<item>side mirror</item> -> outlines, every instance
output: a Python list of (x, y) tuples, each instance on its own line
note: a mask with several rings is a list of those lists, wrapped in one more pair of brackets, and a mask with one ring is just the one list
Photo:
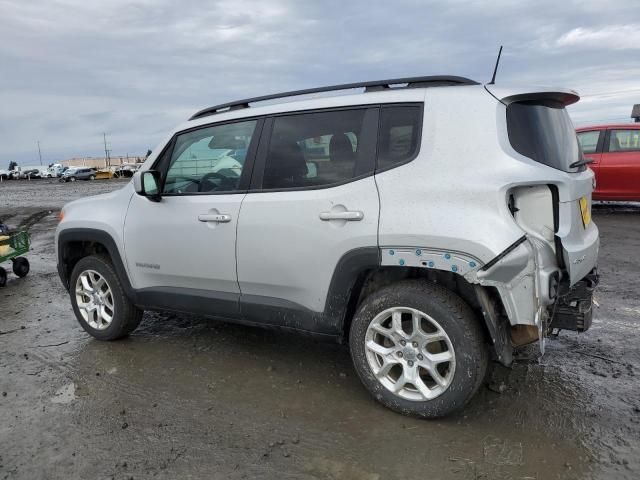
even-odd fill
[(151, 201), (158, 202), (161, 200), (160, 187), (161, 183), (160, 178), (160, 173), (154, 169), (135, 173), (133, 178), (134, 184), (134, 189), (137, 194), (146, 197)]

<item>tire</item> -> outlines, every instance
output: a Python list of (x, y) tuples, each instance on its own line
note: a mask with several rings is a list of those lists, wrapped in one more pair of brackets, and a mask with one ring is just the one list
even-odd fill
[(92, 181), (94, 181), (96, 177), (94, 175), (90, 175), (92, 176), (89, 176), (89, 180)]
[(69, 181), (74, 182), (76, 181), (76, 177), (73, 177), (73, 176), (69, 178)]
[[(100, 340), (107, 341), (123, 338), (135, 330), (141, 321), (143, 311), (137, 308), (127, 297), (120, 281), (109, 259), (99, 256), (87, 256), (78, 261), (71, 274), (69, 293), (75, 315), (83, 329), (95, 338)], [(85, 276), (85, 281), (91, 281), (91, 287), (99, 286), (96, 275), (103, 278), (111, 294), (97, 300), (102, 307), (88, 311), (79, 307), (78, 296), (88, 305), (95, 305), (96, 301), (85, 295), (79, 295), (75, 292), (78, 287), (78, 280), (81, 275)], [(111, 319), (107, 324), (98, 312), (110, 313)], [(85, 312), (86, 319), (81, 310)], [(79, 286), (83, 284), (81, 279)], [(104, 285), (100, 288), (104, 289)]]
[(12, 268), (15, 275), (21, 278), (26, 276), (30, 270), (30, 265), (28, 261), (25, 257), (17, 257), (13, 260), (13, 264)]
[(6, 270), (2, 267), (0, 267), (0, 288), (5, 287), (7, 282), (7, 274)]
[[(362, 302), (352, 321), (349, 338), (352, 359), (358, 375), (364, 385), (374, 398), (388, 408), (405, 415), (427, 418), (436, 418), (445, 416), (463, 408), (474, 395), (484, 380), (488, 362), (488, 349), (480, 322), (468, 304), (452, 292), (438, 285), (420, 280), (407, 280), (384, 287), (373, 293)], [(398, 335), (393, 326), (394, 312), (398, 315), (398, 324), (402, 325), (403, 336)], [(414, 378), (419, 388), (409, 382), (405, 384), (402, 380), (412, 372), (419, 373), (418, 377), (406, 377), (409, 381)], [(385, 356), (373, 352), (371, 345), (378, 350), (382, 343)], [(434, 364), (437, 375), (432, 377), (429, 370)], [(416, 331), (413, 327), (416, 317), (421, 329)], [(448, 351), (453, 361), (443, 361)], [(377, 325), (378, 330), (369, 329), (370, 325)], [(385, 365), (393, 365), (386, 373)], [(378, 369), (379, 379), (374, 372), (374, 368)], [(430, 359), (441, 362), (433, 364)]]

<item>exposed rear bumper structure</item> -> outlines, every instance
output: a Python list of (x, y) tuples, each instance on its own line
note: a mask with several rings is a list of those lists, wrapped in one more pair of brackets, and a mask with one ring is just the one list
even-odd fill
[(589, 274), (569, 288), (566, 292), (559, 295), (556, 304), (550, 307), (550, 316), (549, 331), (569, 330), (583, 332), (589, 329), (592, 323), (593, 311), (593, 293), (599, 282), (599, 277), (596, 267)]

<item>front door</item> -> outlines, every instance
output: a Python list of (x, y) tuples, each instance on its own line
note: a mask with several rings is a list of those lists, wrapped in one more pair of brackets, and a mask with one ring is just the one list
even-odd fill
[(141, 298), (140, 303), (161, 307), (195, 311), (223, 316), (237, 316), (239, 291), (236, 272), (236, 230), (240, 208), (250, 173), (244, 166), (250, 163), (252, 141), (259, 122), (253, 120), (199, 128), (177, 135), (168, 149), (154, 167), (160, 171), (163, 183), (161, 201), (155, 202), (134, 194), (129, 207), (124, 228), (125, 252), (132, 283)]
[(330, 284), (337, 266), (343, 257), (367, 250), (377, 259), (377, 234), (379, 203), (377, 190), (373, 176), (378, 108), (361, 108), (285, 115), (268, 120), (260, 147), (250, 192), (243, 202), (238, 228), (238, 275), (241, 293), (241, 309), (243, 318), (251, 321), (274, 324), (306, 330), (322, 331), (329, 328), (322, 320)]
[(623, 200), (636, 201), (640, 200), (640, 128), (638, 129), (612, 129), (608, 131), (605, 147), (600, 161), (598, 182), (604, 198), (612, 200)]

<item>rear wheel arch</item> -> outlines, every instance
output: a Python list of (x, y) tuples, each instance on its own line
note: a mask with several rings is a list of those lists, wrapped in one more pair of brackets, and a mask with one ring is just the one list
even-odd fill
[[(464, 277), (452, 272), (421, 268), (380, 266), (376, 268), (370, 268), (363, 272), (362, 278), (354, 279), (354, 287), (350, 292), (350, 296), (342, 325), (341, 338), (344, 342), (348, 339), (353, 317), (360, 304), (380, 290), (390, 285), (408, 280), (419, 280), (441, 286), (458, 296), (473, 310), (487, 340), (492, 344), (492, 348), (497, 349), (497, 342), (494, 338), (496, 334), (496, 325), (489, 325), (486, 310), (476, 288), (482, 289), (485, 294), (482, 299), (484, 301), (489, 300), (494, 306), (496, 311), (500, 313), (504, 311), (499, 294), (494, 288), (477, 286), (468, 282)], [(510, 363), (510, 359), (505, 357), (502, 351), (495, 354), (501, 363)], [(503, 325), (507, 326), (508, 322)]]

